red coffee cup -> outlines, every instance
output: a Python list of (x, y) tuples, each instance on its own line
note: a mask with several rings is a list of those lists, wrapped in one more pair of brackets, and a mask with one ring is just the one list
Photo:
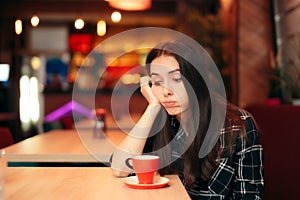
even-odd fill
[[(141, 184), (153, 184), (155, 175), (158, 170), (159, 162), (159, 156), (151, 155), (137, 155), (132, 158), (127, 159), (127, 163), (126, 161), (127, 166), (133, 169), (138, 179), (140, 185)], [(129, 163), (129, 160), (132, 160), (132, 167)]]

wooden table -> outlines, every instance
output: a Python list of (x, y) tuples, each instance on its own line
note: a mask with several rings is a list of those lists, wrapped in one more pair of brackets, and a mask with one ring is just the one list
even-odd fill
[(128, 200), (126, 199), (135, 200), (148, 200), (146, 199), (165, 200), (169, 199), (176, 200), (181, 200), (190, 199), (184, 187), (179, 179), (177, 175), (169, 175), (165, 177), (170, 178), (169, 185), (163, 188), (146, 190), (134, 189), (129, 188), (123, 183), (121, 178), (114, 177), (109, 168), (105, 167), (24, 167), (8, 167), (5, 189), (5, 199), (10, 200), (25, 200), (23, 199), (37, 200), (44, 199), (42, 200), (75, 199), (85, 199), (90, 200), (97, 199)]
[(95, 163), (99, 162), (106, 163), (118, 144), (126, 137), (126, 133), (116, 129), (114, 130), (108, 130), (102, 138), (95, 137), (92, 129), (78, 130), (53, 130), (46, 133), (37, 135), (10, 146), (5, 149), (8, 156), (8, 163), (32, 162), (35, 163), (47, 162), (64, 163)]

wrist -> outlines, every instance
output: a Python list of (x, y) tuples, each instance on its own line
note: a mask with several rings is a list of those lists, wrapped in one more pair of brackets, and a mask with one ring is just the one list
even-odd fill
[(159, 103), (151, 103), (147, 106), (146, 110), (149, 110), (149, 114), (152, 115), (154, 114), (155, 115), (159, 112), (161, 108), (161, 104)]
[(149, 104), (146, 110), (149, 121), (154, 122), (154, 121), (161, 109), (161, 104), (157, 103), (159, 104), (156, 103), (154, 104)]
[(149, 104), (146, 109), (142, 116), (137, 124), (139, 128), (140, 127), (144, 127), (142, 128), (148, 127), (152, 125), (158, 113), (160, 112), (161, 104)]

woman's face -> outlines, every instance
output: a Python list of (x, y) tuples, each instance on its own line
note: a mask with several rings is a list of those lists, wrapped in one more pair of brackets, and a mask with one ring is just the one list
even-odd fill
[(180, 114), (188, 110), (189, 106), (189, 98), (183, 83), (181, 74), (179, 68), (179, 64), (176, 59), (172, 56), (168, 55), (162, 55), (152, 60), (150, 67), (152, 87), (152, 91), (159, 101), (165, 108), (169, 115), (175, 115), (180, 118)]

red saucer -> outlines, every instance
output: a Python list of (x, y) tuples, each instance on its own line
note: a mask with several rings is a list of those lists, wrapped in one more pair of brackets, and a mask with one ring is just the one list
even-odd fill
[(137, 176), (130, 176), (132, 177), (127, 177), (123, 179), (124, 183), (130, 188), (137, 189), (156, 189), (164, 187), (169, 183), (169, 179), (165, 177), (161, 177), (156, 181), (152, 184), (140, 184), (139, 185)]

